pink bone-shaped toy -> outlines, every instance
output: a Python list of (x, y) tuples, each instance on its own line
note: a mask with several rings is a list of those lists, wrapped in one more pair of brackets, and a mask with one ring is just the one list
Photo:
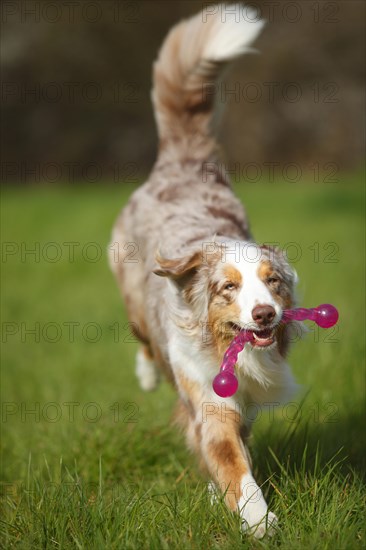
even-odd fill
[[(253, 331), (242, 329), (233, 340), (224, 355), (219, 374), (214, 378), (212, 386), (216, 394), (222, 397), (229, 397), (235, 394), (238, 388), (238, 380), (235, 374), (234, 369), (239, 353), (243, 350), (246, 343), (254, 340)], [(337, 309), (333, 306), (329, 304), (323, 304), (315, 308), (300, 308), (289, 310), (284, 310), (281, 322), (286, 323), (296, 320), (298, 321), (311, 320), (322, 328), (329, 328), (333, 326), (337, 323), (339, 316)]]

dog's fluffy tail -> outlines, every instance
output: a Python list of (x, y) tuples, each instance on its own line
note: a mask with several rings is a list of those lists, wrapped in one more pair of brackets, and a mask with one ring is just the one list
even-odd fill
[(154, 67), (152, 96), (158, 128), (161, 148), (173, 143), (179, 143), (180, 149), (185, 142), (190, 149), (204, 144), (208, 139), (210, 132), (209, 128), (216, 78), (221, 67), (236, 57), (251, 50), (250, 46), (259, 33), (264, 23), (257, 18), (255, 11), (241, 4), (208, 5), (201, 13), (176, 25), (169, 33), (162, 47)]

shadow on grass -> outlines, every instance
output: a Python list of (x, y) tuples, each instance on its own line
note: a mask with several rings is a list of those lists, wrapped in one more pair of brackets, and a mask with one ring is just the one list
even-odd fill
[(342, 415), (333, 422), (315, 423), (310, 417), (306, 420), (300, 419), (290, 424), (288, 428), (284, 430), (283, 421), (275, 419), (268, 428), (252, 441), (252, 453), (255, 472), (262, 481), (274, 475), (283, 473), (284, 469), (291, 477), (295, 472), (308, 471), (315, 475), (319, 475), (323, 468), (331, 464), (337, 463), (337, 472), (341, 475), (346, 476), (352, 471), (358, 474), (361, 478), (365, 479), (366, 467), (366, 450), (365, 437), (363, 428), (365, 417), (360, 406), (359, 412), (352, 411), (346, 415)]

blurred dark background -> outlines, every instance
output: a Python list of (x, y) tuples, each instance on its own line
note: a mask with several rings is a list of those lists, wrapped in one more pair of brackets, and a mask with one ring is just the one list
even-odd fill
[[(156, 155), (157, 138), (150, 99), (151, 67), (164, 37), (171, 26), (180, 19), (196, 13), (210, 2), (188, 1), (119, 1), (105, 0), (83, 1), (14, 0), (1, 2), (2, 37), (1, 57), (2, 79), (1, 89), (2, 111), (2, 181), (13, 184), (45, 184), (137, 181), (148, 173)], [(354, 0), (329, 2), (312, 0), (298, 2), (259, 0), (250, 4), (267, 20), (267, 26), (255, 45), (260, 53), (246, 56), (236, 61), (230, 71), (224, 74), (217, 86), (217, 103), (223, 104), (214, 126), (226, 152), (228, 166), (240, 177), (255, 177), (261, 171), (267, 178), (276, 171), (281, 175), (311, 174), (320, 181), (331, 181), (335, 172), (360, 170), (364, 155), (364, 92), (365, 2)]]

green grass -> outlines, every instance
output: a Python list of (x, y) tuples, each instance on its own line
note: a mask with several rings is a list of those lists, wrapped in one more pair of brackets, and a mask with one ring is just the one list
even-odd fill
[[(262, 412), (255, 425), (252, 447), (255, 474), (273, 510), (279, 516), (281, 529), (275, 539), (256, 542), (240, 534), (238, 518), (220, 505), (210, 507), (205, 484), (180, 435), (169, 424), (175, 400), (174, 391), (165, 383), (153, 394), (142, 394), (133, 375), (136, 343), (130, 341), (124, 309), (108, 266), (105, 252), (113, 221), (132, 190), (131, 186), (95, 188), (17, 189), (3, 191), (2, 239), (13, 255), (3, 256), (2, 335), (2, 539), (4, 548), (106, 548), (110, 549), (221, 548), (351, 549), (364, 547), (365, 486), (364, 393), (364, 336), (363, 191), (360, 178), (352, 177), (339, 183), (318, 185), (260, 184), (237, 185), (237, 191), (245, 204), (258, 242), (279, 242), (288, 252), (300, 277), (299, 294), (302, 305), (312, 306), (326, 301), (336, 304), (340, 311), (339, 331), (310, 333), (292, 348), (290, 360), (301, 388), (296, 402), (271, 414)], [(50, 262), (56, 251), (46, 245), (53, 241), (61, 247), (60, 261)], [(67, 242), (76, 242), (74, 261), (68, 255)], [(39, 258), (24, 253), (39, 242)], [(98, 249), (102, 256), (97, 262), (87, 261)], [(70, 336), (72, 322), (75, 334)]]

